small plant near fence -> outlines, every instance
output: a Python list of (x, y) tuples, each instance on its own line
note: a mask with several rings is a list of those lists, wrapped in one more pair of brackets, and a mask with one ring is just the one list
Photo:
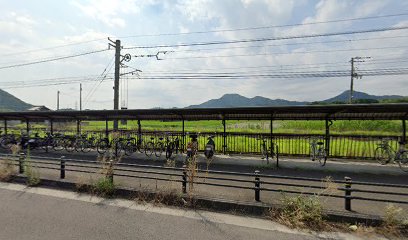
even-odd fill
[(388, 204), (385, 209), (385, 213), (383, 219), (383, 224), (381, 227), (380, 232), (385, 235), (388, 236), (395, 236), (399, 237), (406, 236), (408, 235), (408, 216), (406, 212), (405, 213), (403, 209), (392, 204)]
[(322, 189), (313, 195), (307, 195), (301, 194), (293, 196), (289, 196), (284, 193), (281, 200), (282, 207), (279, 209), (271, 209), (268, 214), (273, 218), (286, 225), (295, 228), (307, 228), (319, 230), (323, 229), (328, 227), (323, 210), (323, 203), (328, 200), (323, 195), (329, 194), (333, 194), (338, 192), (338, 187), (336, 183), (329, 177), (322, 179)]
[(197, 157), (195, 153), (187, 162), (187, 171), (188, 181), (188, 193), (190, 197), (192, 197), (194, 190), (194, 184), (197, 178), (198, 178), (198, 174)]
[(11, 160), (7, 158), (6, 158), (1, 161), (0, 162), (0, 181), (10, 181), (15, 173), (16, 172), (15, 169), (14, 165), (13, 165)]
[(103, 177), (96, 180), (96, 182), (92, 184), (93, 192), (95, 193), (102, 196), (107, 197), (113, 196), (114, 193), (117, 186), (114, 182), (113, 180), (115, 165), (120, 162), (123, 156), (123, 155), (116, 156), (115, 154), (115, 150), (116, 149), (112, 148), (103, 155), (99, 156), (98, 155), (97, 161), (101, 164), (101, 168), (100, 173)]
[(40, 182), (40, 175), (38, 169), (33, 165), (32, 165), (30, 157), (30, 152), (28, 148), (27, 151), (27, 155), (24, 162), (24, 173), (26, 177), (26, 184), (29, 186), (35, 186), (39, 184)]
[[(6, 181), (6, 182), (11, 180), (14, 174), (15, 175), (16, 174), (16, 170), (14, 165), (13, 164), (12, 160), (6, 157), (0, 161), (0, 181)], [(13, 155), (17, 155), (20, 151), (20, 147), (17, 145), (13, 145), (11, 148), (12, 153)]]
[(276, 216), (279, 221), (291, 227), (298, 228), (310, 228), (314, 229), (322, 227), (324, 222), (323, 211), (322, 203), (317, 195), (313, 196), (303, 196), (305, 195), (291, 196), (283, 195), (282, 201), (282, 208), (278, 210), (277, 216)]

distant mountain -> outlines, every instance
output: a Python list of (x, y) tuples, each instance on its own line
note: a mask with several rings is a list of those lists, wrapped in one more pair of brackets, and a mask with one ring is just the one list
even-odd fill
[(27, 109), (32, 107), (33, 105), (27, 103), (17, 98), (5, 91), (0, 89), (0, 111), (22, 111), (27, 110)]
[[(216, 108), (239, 107), (251, 107), (274, 106), (289, 106), (304, 105), (313, 104), (310, 102), (292, 101), (281, 99), (271, 99), (259, 96), (254, 97), (250, 98), (245, 97), (238, 94), (224, 94), (221, 98), (217, 99), (212, 99), (201, 104), (188, 106), (187, 108)], [(363, 100), (361, 99), (377, 100), (378, 101), (388, 99), (400, 99), (404, 98), (403, 96), (393, 95), (387, 95), (381, 96), (371, 95), (363, 92), (359, 92), (355, 91), (353, 94), (354, 97), (353, 100)], [(332, 98), (317, 102), (313, 102), (319, 104), (338, 103), (342, 102), (347, 103), (349, 98), (349, 91), (345, 91), (339, 95)]]
[[(353, 91), (353, 100), (364, 99), (380, 100), (389, 99), (397, 99), (404, 98), (404, 96), (394, 95), (385, 95), (381, 96), (371, 95), (363, 92)], [(338, 102), (348, 102), (349, 100), (349, 96), (350, 90), (347, 90), (337, 96), (334, 97), (326, 100), (321, 101), (327, 103)]]
[(216, 108), (239, 107), (250, 107), (271, 106), (275, 106), (284, 105), (288, 106), (299, 105), (303, 105), (308, 104), (308, 102), (304, 102), (290, 101), (282, 99), (274, 99), (274, 100), (267, 98), (259, 96), (254, 97), (250, 98), (245, 97), (238, 94), (224, 94), (221, 98), (217, 99), (213, 99), (198, 105), (191, 105), (186, 108)]

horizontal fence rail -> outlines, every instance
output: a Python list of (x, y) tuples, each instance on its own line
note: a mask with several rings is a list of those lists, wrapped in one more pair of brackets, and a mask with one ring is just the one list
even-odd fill
[[(255, 201), (260, 201), (261, 192), (277, 192), (282, 193), (308, 195), (333, 198), (338, 199), (344, 199), (344, 203), (345, 209), (351, 211), (351, 206), (352, 200), (368, 201), (403, 204), (408, 204), (408, 185), (355, 181), (347, 177), (343, 180), (320, 179), (316, 178), (283, 176), (279, 175), (262, 174), (257, 170), (253, 173), (245, 173), (225, 171), (206, 170), (200, 169), (196, 170), (198, 174), (196, 180), (191, 181), (189, 177), (191, 173), (189, 169), (185, 166), (181, 168), (122, 163), (117, 163), (113, 165), (113, 170), (108, 177), (113, 180), (114, 176), (122, 177), (181, 183), (181, 190), (186, 193), (188, 184), (211, 186), (226, 188), (244, 189), (254, 191)], [(36, 168), (41, 169), (56, 170), (60, 171), (60, 179), (65, 178), (67, 172), (73, 172), (93, 174), (101, 174), (101, 166), (99, 162), (95, 161), (60, 158), (37, 157), (28, 160)], [(19, 173), (24, 173), (24, 167), (28, 158), (23, 154), (19, 155), (0, 154), (0, 160), (4, 161), (9, 160), (14, 165), (19, 168)], [(364, 189), (367, 187), (376, 187), (376, 190)], [(400, 196), (401, 198), (396, 199), (391, 196)], [(288, 183), (284, 181), (290, 180), (295, 182)], [(373, 193), (375, 197), (368, 195)]]

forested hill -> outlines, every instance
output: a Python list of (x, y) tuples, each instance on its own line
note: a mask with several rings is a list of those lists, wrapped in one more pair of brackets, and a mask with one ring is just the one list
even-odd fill
[(0, 89), (0, 111), (22, 111), (27, 110), (27, 109), (32, 107), (32, 105), (25, 102), (19, 99), (5, 91)]

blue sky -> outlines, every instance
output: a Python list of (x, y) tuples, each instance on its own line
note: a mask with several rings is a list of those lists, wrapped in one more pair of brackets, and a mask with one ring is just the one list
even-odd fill
[[(321, 22), (334, 20), (408, 13), (408, 1), (374, 0), (323, 0), (319, 1), (293, 0), (176, 0), (170, 1), (147, 0), (143, 1), (133, 0), (82, 0), (60, 1), (45, 0), (29, 1), (16, 0), (12, 1), (0, 0), (0, 87), (29, 103), (56, 108), (56, 92), (61, 91), (61, 107), (74, 108), (79, 106), (79, 81), (70, 84), (52, 85), (52, 79), (68, 77), (83, 79), (84, 108), (109, 109), (113, 107), (113, 82), (108, 79), (100, 81), (109, 68), (114, 54), (112, 50), (86, 56), (27, 66), (1, 69), (1, 67), (97, 50), (107, 49), (108, 39), (121, 39), (123, 47), (148, 46), (155, 45), (289, 36), (399, 26), (408, 26), (408, 15), (364, 20), (239, 31), (218, 31), (229, 29)], [(265, 42), (231, 45), (142, 49), (122, 49), (122, 55), (128, 53), (132, 55), (155, 54), (159, 51), (172, 51), (161, 55), (164, 60), (158, 61), (154, 58), (133, 58), (122, 71), (135, 68), (141, 70), (140, 77), (162, 74), (238, 71), (259, 71), (268, 65), (271, 71), (308, 71), (349, 70), (351, 56), (371, 56), (370, 60), (357, 64), (357, 69), (406, 68), (406, 62), (402, 61), (407, 55), (408, 30), (400, 30), (356, 35)], [(212, 98), (218, 98), (227, 93), (237, 93), (249, 97), (259, 96), (304, 101), (321, 100), (338, 94), (349, 88), (350, 77), (328, 78), (262, 78), (194, 80), (172, 79), (139, 79), (134, 75), (123, 75), (121, 84), (129, 88), (121, 89), (122, 103), (129, 108), (182, 107), (203, 102)], [(408, 95), (407, 75), (393, 76), (367, 76), (356, 80), (355, 89), (378, 95), (393, 94)], [(23, 84), (43, 85), (22, 88)], [(207, 32), (199, 34), (185, 34), (198, 31)], [(377, 61), (390, 61), (380, 65)], [(366, 49), (353, 51), (349, 49)]]

